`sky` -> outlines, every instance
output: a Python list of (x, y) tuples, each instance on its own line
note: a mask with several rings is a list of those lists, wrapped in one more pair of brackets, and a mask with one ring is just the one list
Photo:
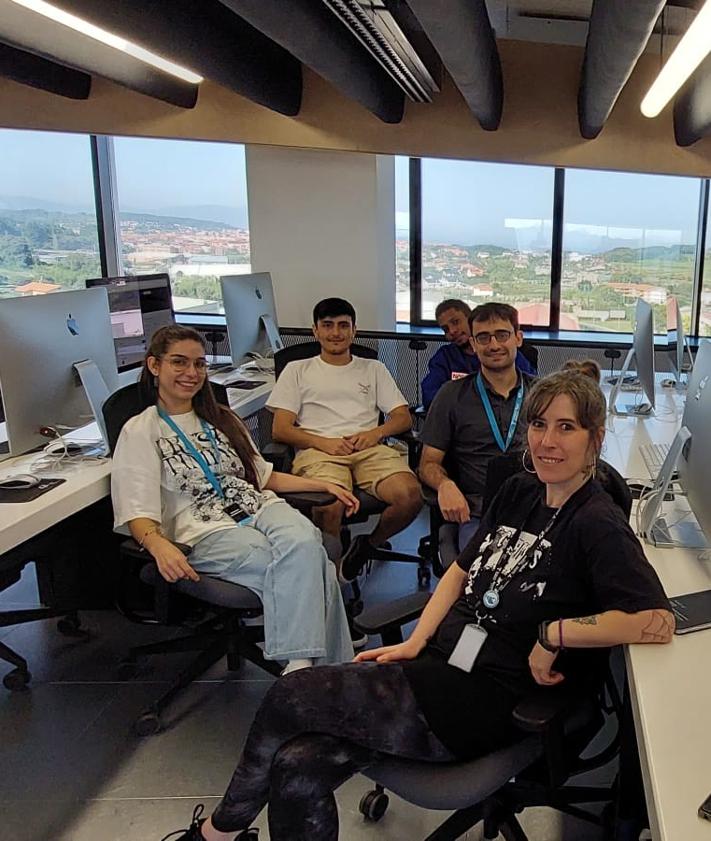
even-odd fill
[[(425, 158), (422, 165), (423, 195), (423, 236), (426, 242), (499, 245), (512, 248), (549, 248), (553, 195), (553, 168)], [(669, 245), (695, 242), (699, 180), (685, 177), (567, 170), (564, 249), (596, 251), (617, 245)], [(183, 214), (220, 220), (217, 207), (231, 208), (246, 221), (246, 188), (244, 147), (237, 144), (131, 138), (114, 139), (120, 207), (121, 211)], [(0, 129), (0, 208), (10, 197), (42, 200), (67, 210), (93, 210), (93, 196), (89, 136)], [(408, 230), (408, 158), (396, 157), (396, 226), (401, 233)]]

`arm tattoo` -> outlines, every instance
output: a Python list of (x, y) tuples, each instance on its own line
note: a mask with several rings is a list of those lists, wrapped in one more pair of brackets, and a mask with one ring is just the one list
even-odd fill
[(675, 621), (672, 613), (668, 611), (655, 609), (650, 612), (650, 617), (648, 622), (642, 629), (638, 642), (643, 643), (664, 643), (669, 641), (674, 631)]
[(574, 618), (570, 620), (571, 622), (583, 625), (597, 625), (598, 619), (598, 615), (593, 615), (584, 617)]

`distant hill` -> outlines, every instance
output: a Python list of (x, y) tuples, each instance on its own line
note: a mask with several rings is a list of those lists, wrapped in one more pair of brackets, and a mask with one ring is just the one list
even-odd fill
[(189, 227), (201, 230), (234, 230), (237, 226), (222, 222), (178, 216), (171, 216), (157, 215), (146, 213), (122, 213), (120, 213), (120, 220), (136, 222), (148, 226), (161, 228), (176, 227)]
[(618, 247), (598, 255), (610, 262), (639, 262), (643, 260), (661, 260), (678, 261), (685, 257), (694, 257), (696, 249), (694, 245), (676, 245), (672, 246), (652, 246), (636, 249), (625, 247)]

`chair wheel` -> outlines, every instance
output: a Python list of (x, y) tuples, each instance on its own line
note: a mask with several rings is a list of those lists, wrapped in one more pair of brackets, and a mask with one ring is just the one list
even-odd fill
[(57, 625), (57, 629), (62, 635), (77, 638), (88, 638), (89, 634), (86, 630), (81, 628), (81, 619), (75, 614), (73, 615), (65, 616), (58, 620)]
[(429, 589), (431, 582), (431, 572), (429, 568), (424, 569), (418, 569), (418, 588), (422, 590)]
[(135, 661), (129, 660), (125, 660), (118, 664), (117, 675), (120, 680), (129, 680), (134, 677), (138, 669), (138, 665)]
[(5, 688), (11, 691), (21, 691), (27, 689), (27, 686), (31, 678), (31, 675), (27, 669), (15, 668), (3, 677), (3, 684)]
[(359, 804), (359, 810), (367, 822), (378, 822), (384, 815), (389, 805), (389, 799), (388, 795), (375, 789), (367, 792), (363, 796)]
[(420, 539), (418, 546), (418, 555), (424, 559), (428, 559), (430, 557), (431, 549), (431, 540), (430, 536), (425, 536)]
[(162, 725), (159, 716), (154, 713), (144, 713), (134, 722), (133, 729), (136, 735), (143, 737), (154, 735), (160, 732)]

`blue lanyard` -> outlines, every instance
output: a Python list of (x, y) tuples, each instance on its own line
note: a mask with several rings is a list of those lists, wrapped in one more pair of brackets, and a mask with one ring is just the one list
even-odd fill
[(507, 451), (514, 437), (523, 401), (524, 393), (524, 389), (523, 378), (519, 386), (516, 399), (507, 434), (506, 442), (504, 441), (493, 411), (490, 400), (483, 382), (483, 378), (480, 371), (476, 377), (477, 388), (496, 442), (503, 453)]
[[(196, 448), (184, 432), (162, 408), (156, 407), (160, 417), (176, 434), (188, 453), (193, 457), (200, 467), (216, 493), (221, 500), (225, 498), (224, 492), (218, 479), (208, 464), (204, 457)], [(215, 456), (217, 465), (219, 470), (220, 456), (218, 446), (212, 431), (204, 420), (200, 417), (200, 422), (203, 430), (209, 439)]]

